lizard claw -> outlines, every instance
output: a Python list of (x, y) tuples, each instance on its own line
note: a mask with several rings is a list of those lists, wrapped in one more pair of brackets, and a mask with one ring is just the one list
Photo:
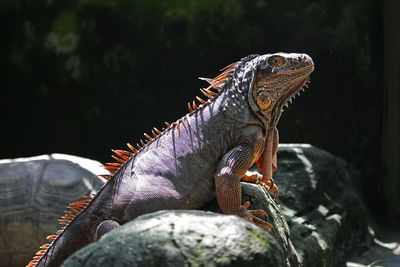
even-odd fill
[(265, 183), (261, 181), (257, 182), (257, 184), (259, 184), (263, 186), (267, 191), (268, 192), (273, 192), (274, 194), (274, 200), (278, 200), (277, 199), (279, 195), (279, 190), (277, 186), (275, 184), (272, 178), (271, 179)]
[(270, 224), (266, 222), (264, 223), (266, 224), (261, 224), (254, 222), (257, 226), (268, 232), (272, 235), (274, 235), (274, 230), (271, 224)]
[(257, 172), (247, 171), (245, 175), (241, 178), (241, 181), (246, 182), (252, 183), (259, 184), (264, 187), (264, 189), (268, 192), (273, 192), (274, 194), (274, 200), (278, 200), (277, 199), (279, 195), (279, 190), (277, 186), (275, 184), (272, 178), (266, 182), (261, 181), (262, 175)]
[[(243, 218), (254, 223), (254, 224), (268, 232), (269, 232), (273, 235), (274, 235), (274, 231), (272, 225), (266, 221), (269, 219), (267, 213), (263, 210), (248, 210), (249, 206), (250, 208), (250, 203), (251, 202), (247, 201), (241, 206), (241, 211), (238, 215)], [(257, 217), (265, 217), (266, 219), (265, 221)]]

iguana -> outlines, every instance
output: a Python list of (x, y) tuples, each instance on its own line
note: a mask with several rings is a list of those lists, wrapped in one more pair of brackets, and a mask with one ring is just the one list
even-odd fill
[[(272, 179), (272, 174), (276, 169), (276, 155), (278, 144), (278, 133), (276, 126), (284, 107), (306, 86), (315, 64), (307, 54), (284, 53), (262, 55), (250, 55), (220, 70), (223, 72), (213, 79), (201, 78), (210, 84), (207, 88), (199, 90), (210, 99), (206, 100), (196, 97), (201, 104), (188, 103), (189, 113), (160, 131), (156, 127), (151, 131), (151, 135), (145, 133), (146, 141), (141, 141), (135, 146), (127, 144), (132, 152), (121, 150), (113, 150), (117, 163), (107, 163), (104, 167), (113, 174), (104, 176), (108, 181), (95, 196), (84, 196), (87, 199), (70, 204), (67, 212), (59, 221), (64, 227), (55, 234), (47, 237), (53, 243), (43, 245), (28, 266), (59, 266), (71, 254), (86, 245), (97, 240), (106, 233), (132, 220), (140, 215), (164, 209), (198, 209), (216, 196), (219, 205), (223, 213), (237, 215), (253, 222), (267, 231), (272, 231), (272, 225), (257, 217), (267, 216), (264, 210), (248, 210), (249, 203), (241, 204), (241, 180), (260, 184), (277, 196), (278, 190)], [(256, 162), (262, 171), (262, 175), (246, 172)]]

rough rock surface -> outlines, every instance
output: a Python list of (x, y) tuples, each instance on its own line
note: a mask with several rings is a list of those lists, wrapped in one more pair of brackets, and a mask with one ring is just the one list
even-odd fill
[[(278, 171), (274, 175), (276, 184), (280, 187), (280, 196), (277, 203), (258, 185), (242, 183), (242, 191), (243, 201), (251, 201), (250, 209), (263, 209), (268, 212), (269, 222), (274, 226), (275, 234), (272, 240), (275, 254), (268, 250), (264, 250), (253, 244), (249, 247), (257, 249), (258, 256), (245, 258), (241, 253), (253, 255), (247, 247), (248, 243), (258, 239), (246, 233), (251, 229), (259, 229), (239, 218), (189, 211), (166, 211), (145, 215), (122, 227), (114, 234), (106, 235), (102, 241), (84, 248), (69, 259), (65, 266), (129, 265), (137, 266), (144, 262), (151, 261), (150, 265), (165, 266), (205, 265), (209, 266), (236, 265), (288, 266), (341, 266), (345, 264), (346, 257), (362, 251), (371, 243), (371, 238), (368, 234), (368, 221), (367, 212), (352, 185), (352, 181), (358, 174), (342, 160), (324, 151), (309, 145), (289, 145), (281, 144), (278, 153)], [(210, 211), (219, 212), (218, 203), (214, 201), (201, 208)], [(244, 238), (238, 240), (236, 233)], [(220, 254), (221, 248), (226, 254)]]
[[(357, 177), (357, 172), (340, 159), (333, 156), (327, 152), (309, 145), (299, 144), (281, 144), (278, 153), (278, 170), (274, 175), (276, 184), (280, 187), (280, 196), (276, 204), (260, 185), (242, 183), (242, 193), (243, 201), (250, 201), (252, 209), (265, 209), (276, 234), (272, 237), (251, 223), (240, 218), (202, 211), (162, 211), (142, 216), (105, 236), (97, 243), (92, 244), (77, 252), (65, 262), (65, 266), (138, 266), (144, 264), (151, 266), (226, 266), (252, 265), (271, 266), (343, 266), (347, 258), (365, 250), (370, 244), (372, 239), (368, 232), (368, 214), (352, 184)], [(18, 241), (33, 242), (51, 233), (55, 232), (57, 225), (49, 221), (58, 219), (61, 214), (55, 214), (59, 207), (62, 214), (66, 204), (80, 198), (85, 192), (75, 192), (83, 189), (83, 185), (72, 187), (80, 182), (87, 185), (89, 174), (70, 162), (49, 160), (21, 163), (5, 163), (0, 161), (0, 179), (1, 237), (0, 249), (3, 257), (5, 252), (26, 250), (24, 244), (16, 245)], [(219, 212), (216, 200), (206, 205), (201, 209)], [(74, 176), (70, 173), (75, 167), (81, 175)], [(61, 204), (53, 200), (62, 197), (67, 201)], [(57, 176), (51, 175), (53, 169), (57, 169)], [(93, 190), (92, 185), (88, 187), (86, 191)], [(60, 185), (69, 188), (60, 190)], [(9, 253), (6, 260), (10, 261)]]
[(400, 267), (400, 229), (397, 223), (393, 224), (377, 225), (376, 223), (372, 222), (369, 228), (370, 233), (373, 238), (373, 244), (368, 250), (363, 252), (361, 255), (359, 254), (352, 257), (346, 262), (346, 267)]
[[(307, 144), (280, 144), (278, 151), (278, 170), (274, 175), (274, 179), (279, 188), (280, 195), (276, 203), (268, 196), (265, 200), (260, 193), (251, 189), (260, 187), (256, 185), (242, 183), (243, 193), (243, 201), (249, 200), (252, 204), (250, 208), (257, 209), (264, 209), (269, 214), (269, 222), (273, 225), (276, 232), (275, 238), (279, 244), (285, 248), (294, 245), (295, 249), (288, 250), (297, 252), (300, 264), (304, 266), (329, 266), (344, 265), (347, 257), (364, 251), (371, 243), (372, 239), (368, 232), (368, 213), (354, 188), (353, 183), (358, 176), (356, 171), (343, 160), (334, 156), (327, 152)], [(206, 210), (220, 211), (215, 201), (205, 206)], [(290, 231), (285, 229), (289, 226)], [(281, 218), (283, 213), (285, 219)]]
[(277, 242), (267, 233), (253, 224), (235, 216), (229, 216), (203, 211), (161, 211), (141, 216), (104, 236), (99, 242), (89, 245), (75, 253), (63, 263), (62, 267), (74, 267), (79, 266), (83, 267), (98, 266), (107, 267), (116, 266), (209, 266), (286, 266), (284, 259), (284, 254)]
[[(251, 205), (250, 205), (249, 209), (261, 209), (266, 211), (268, 215), (268, 222), (273, 226), (274, 230), (274, 238), (283, 252), (286, 265), (283, 266), (299, 266), (299, 261), (298, 256), (294, 247), (290, 239), (290, 233), (288, 225), (278, 206), (273, 199), (261, 186), (253, 184), (247, 183), (242, 182), (242, 202), (249, 201)], [(206, 205), (201, 209), (211, 211), (222, 213), (220, 209), (216, 200), (214, 200)]]
[(273, 177), (280, 190), (280, 196), (278, 202), (281, 208), (282, 213), (287, 220), (291, 233), (291, 239), (304, 266), (343, 266), (345, 258), (355, 253), (364, 251), (370, 244), (372, 239), (368, 233), (368, 213), (354, 188), (353, 183), (358, 176), (356, 171), (344, 161), (331, 155), (332, 154), (307, 144), (280, 144), (278, 154), (278, 170)]
[(5, 160), (0, 160), (0, 266), (25, 266), (38, 250), (40, 245), (46, 242), (45, 237), (56, 232), (60, 227), (57, 220), (64, 214), (65, 207), (70, 203), (81, 199), (85, 195), (95, 192), (105, 183), (93, 173), (99, 174), (100, 163), (95, 161), (63, 154), (53, 154), (35, 157)]

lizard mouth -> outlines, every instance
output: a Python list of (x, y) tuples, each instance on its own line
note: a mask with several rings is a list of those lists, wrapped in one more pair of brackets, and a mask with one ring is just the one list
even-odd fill
[(296, 97), (296, 96), (300, 96), (301, 92), (305, 92), (305, 88), (307, 88), (310, 83), (310, 81), (309, 77), (311, 73), (314, 69), (314, 65), (310, 65), (297, 70), (302, 73), (301, 77), (305, 77), (298, 80), (296, 81), (288, 88), (286, 93), (282, 96), (280, 100), (277, 104), (279, 110), (283, 111), (284, 107), (288, 108), (289, 106)]
[(310, 81), (309, 77), (308, 77), (302, 81), (299, 86), (295, 86), (290, 92), (288, 95), (288, 97), (283, 100), (280, 106), (282, 111), (284, 107), (285, 108), (287, 109), (292, 102), (296, 97), (301, 95), (301, 92), (305, 92), (305, 88), (308, 88)]

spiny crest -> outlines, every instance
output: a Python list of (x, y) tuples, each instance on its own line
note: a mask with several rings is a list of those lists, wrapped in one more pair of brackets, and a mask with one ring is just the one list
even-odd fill
[[(210, 85), (206, 88), (199, 89), (208, 98), (208, 102), (197, 96), (196, 95), (196, 99), (201, 103), (198, 107), (195, 101), (188, 103), (188, 107), (189, 113), (185, 116), (172, 123), (165, 122), (166, 128), (162, 128), (161, 131), (154, 127), (151, 132), (152, 136), (144, 132), (145, 140), (146, 141), (140, 140), (140, 144), (136, 143), (137, 149), (132, 146), (129, 143), (128, 146), (134, 154), (122, 150), (118, 150), (119, 152), (128, 156), (128, 158), (125, 158), (119, 154), (114, 151), (120, 158), (113, 156), (112, 157), (120, 163), (107, 163), (104, 167), (114, 175), (126, 161), (131, 157), (136, 154), (149, 144), (156, 139), (165, 132), (172, 128), (176, 127), (178, 132), (178, 136), (180, 136), (181, 124), (187, 132), (188, 128), (187, 124), (189, 123), (188, 115), (192, 114), (204, 106), (220, 92), (223, 87), (228, 80), (236, 69), (239, 62), (235, 62), (219, 70), (223, 72), (213, 79), (200, 77), (199, 79), (207, 81)], [(105, 175), (100, 176), (109, 180), (112, 176)], [(212, 90), (213, 88), (216, 92)]]
[[(144, 142), (141, 138), (140, 143), (136, 144), (137, 149), (128, 143), (127, 145), (132, 152), (121, 150), (112, 150), (117, 156), (111, 155), (118, 163), (106, 163), (103, 167), (113, 175), (98, 175), (107, 180), (108, 180), (132, 157), (154, 140), (156, 139), (165, 132), (172, 128), (176, 127), (179, 137), (180, 135), (181, 123), (187, 132), (188, 128), (187, 123), (189, 123), (188, 115), (189, 115), (197, 111), (208, 103), (219, 93), (226, 83), (238, 66), (239, 62), (235, 62), (221, 69), (221, 73), (216, 77), (212, 79), (199, 77), (199, 79), (203, 80), (209, 83), (209, 87), (200, 89), (200, 91), (209, 99), (206, 101), (196, 95), (196, 99), (201, 103), (198, 107), (195, 101), (188, 103), (188, 107), (189, 113), (185, 116), (172, 123), (165, 122), (166, 128), (162, 128), (162, 131), (158, 130), (155, 126), (151, 132), (152, 136), (144, 132), (145, 140)], [(210, 90), (212, 89), (216, 90), (217, 92)]]
[(61, 217), (62, 218), (58, 220), (63, 227), (54, 235), (50, 235), (45, 238), (52, 241), (52, 242), (41, 246), (40, 249), (26, 267), (32, 267), (37, 265), (42, 257), (44, 256), (47, 251), (52, 245), (53, 243), (58, 237), (75, 218), (78, 215), (86, 208), (94, 197), (95, 196), (84, 196), (85, 200), (78, 201), (72, 203), (67, 206), (67, 208), (71, 209), (65, 211), (65, 215)]
[[(209, 99), (206, 101), (196, 95), (196, 99), (201, 103), (198, 107), (195, 101), (188, 103), (188, 107), (189, 113), (172, 124), (165, 122), (166, 128), (162, 128), (162, 131), (161, 131), (154, 127), (151, 132), (152, 136), (144, 132), (145, 140), (146, 141), (140, 140), (140, 144), (136, 143), (137, 149), (130, 145), (129, 143), (127, 144), (129, 148), (133, 153), (127, 151), (121, 150), (112, 150), (117, 156), (111, 155), (118, 163), (106, 163), (104, 166), (105, 169), (112, 173), (112, 175), (98, 175), (107, 180), (108, 180), (123, 166), (129, 159), (140, 151), (150, 143), (171, 128), (176, 127), (179, 137), (180, 135), (181, 123), (187, 132), (188, 128), (187, 123), (189, 123), (188, 115), (189, 115), (197, 111), (208, 103), (221, 91), (225, 84), (231, 76), (240, 62), (235, 62), (221, 69), (221, 73), (216, 77), (212, 79), (199, 77), (199, 79), (203, 80), (209, 83), (209, 86), (206, 88), (201, 88), (200, 91)], [(217, 92), (210, 90), (212, 89), (216, 90)]]
[[(235, 70), (239, 63), (240, 62), (235, 62), (221, 69), (220, 71), (222, 71), (218, 76), (212, 79), (211, 78), (207, 78), (199, 77), (200, 80), (203, 80), (209, 83), (209, 86), (206, 88), (201, 88), (200, 91), (210, 100), (206, 101), (201, 98), (197, 96), (196, 97), (197, 100), (201, 103), (199, 107), (197, 107), (195, 101), (193, 101), (191, 106), (190, 101), (188, 104), (189, 114), (193, 113), (206, 104), (212, 99), (220, 92)], [(211, 89), (213, 89), (217, 91), (217, 92), (212, 91)]]
[[(221, 69), (222, 73), (213, 79), (198, 77), (210, 84), (207, 88), (203, 88), (199, 90), (209, 99), (206, 101), (196, 95), (196, 99), (201, 103), (198, 107), (195, 101), (188, 104), (189, 113), (171, 124), (165, 121), (166, 128), (162, 128), (162, 132), (154, 127), (151, 132), (152, 136), (144, 132), (145, 140), (144, 142), (141, 138), (140, 143), (136, 143), (136, 148), (128, 143), (127, 146), (132, 152), (121, 150), (111, 150), (115, 155), (111, 156), (118, 162), (106, 163), (103, 167), (112, 174), (97, 175), (100, 177), (108, 181), (112, 178), (115, 173), (128, 161), (134, 156), (142, 150), (149, 144), (167, 131), (175, 127), (177, 128), (178, 136), (180, 136), (181, 123), (188, 132), (189, 115), (199, 110), (212, 100), (222, 89), (235, 70), (239, 62), (235, 62)], [(63, 227), (54, 235), (47, 236), (48, 239), (53, 241), (49, 244), (42, 245), (39, 250), (27, 266), (28, 267), (36, 266), (47, 251), (59, 236), (67, 227), (90, 203), (94, 199), (95, 195), (91, 196), (83, 196), (87, 200), (78, 201), (70, 204), (67, 208), (71, 209), (65, 211), (65, 215), (58, 220)], [(211, 90), (211, 89), (217, 90), (215, 92)]]

